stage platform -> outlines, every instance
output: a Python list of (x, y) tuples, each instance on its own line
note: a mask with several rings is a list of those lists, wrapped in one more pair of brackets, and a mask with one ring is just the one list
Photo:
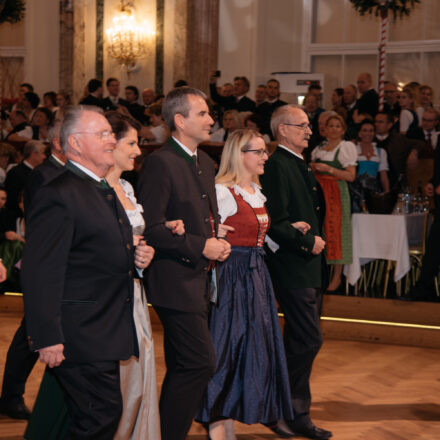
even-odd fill
[[(397, 301), (331, 296), (326, 296), (323, 309), (324, 344), (315, 362), (311, 380), (313, 398), (312, 417), (317, 425), (333, 431), (334, 440), (438, 440), (440, 436), (440, 349), (416, 346), (417, 338), (423, 343), (429, 344), (429, 334), (432, 341), (438, 341), (439, 304), (403, 303)], [(5, 357), (9, 344), (22, 317), (22, 298), (0, 297), (0, 380), (2, 379)], [(237, 440), (274, 440), (278, 438), (262, 425), (244, 425), (236, 422)], [(165, 371), (162, 346), (163, 338), (161, 326), (154, 312), (150, 309), (154, 333), (158, 388), (161, 384)], [(20, 440), (27, 423), (0, 416), (0, 440)], [(26, 404), (32, 408), (42, 375), (43, 365), (38, 362), (27, 383), (25, 398)], [(203, 428), (194, 422), (187, 440), (207, 440)], [(401, 324), (425, 325), (433, 328), (406, 327)], [(389, 345), (390, 338), (400, 345)], [(412, 331), (420, 336), (411, 338)], [(397, 328), (388, 324), (397, 322)], [(354, 323), (344, 319), (355, 319)], [(404, 331), (410, 333), (406, 337)]]
[[(336, 295), (324, 295), (322, 313), (322, 329), (325, 338), (412, 346), (432, 348), (440, 348), (440, 303), (416, 302), (387, 299), (368, 298)], [(10, 312), (23, 313), (22, 296), (0, 296), (0, 312)], [(161, 325), (153, 309), (150, 307), (151, 320), (153, 325)], [(281, 325), (284, 317), (280, 313)]]

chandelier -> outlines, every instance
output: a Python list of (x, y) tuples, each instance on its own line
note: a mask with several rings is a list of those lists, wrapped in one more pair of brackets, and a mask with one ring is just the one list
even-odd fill
[(125, 0), (121, 0), (119, 13), (113, 19), (113, 25), (106, 30), (108, 46), (108, 52), (110, 56), (116, 59), (118, 63), (125, 67), (128, 75), (132, 72), (136, 65), (137, 60), (146, 55), (146, 46), (147, 38), (152, 36), (156, 33), (150, 29), (145, 21), (141, 24), (138, 23), (134, 14), (132, 2)]

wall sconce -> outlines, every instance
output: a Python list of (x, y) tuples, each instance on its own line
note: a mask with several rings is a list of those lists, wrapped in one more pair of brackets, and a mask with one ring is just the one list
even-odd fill
[(152, 37), (156, 34), (148, 25), (146, 21), (141, 24), (138, 23), (135, 17), (133, 7), (133, 1), (121, 0), (119, 13), (113, 19), (113, 25), (106, 30), (108, 45), (108, 52), (110, 56), (116, 59), (118, 63), (125, 67), (128, 76), (134, 70), (137, 60), (146, 55), (146, 45), (147, 39)]

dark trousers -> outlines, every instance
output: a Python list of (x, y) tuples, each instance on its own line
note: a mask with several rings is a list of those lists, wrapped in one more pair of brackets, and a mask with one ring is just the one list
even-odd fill
[(322, 344), (322, 335), (320, 327), (320, 317), (322, 298), (321, 290), (314, 288), (302, 288), (300, 289), (277, 289), (275, 293), (285, 319), (284, 332), (284, 342), (291, 390), (292, 404), (296, 421), (302, 418), (309, 419), (311, 396), (309, 381), (313, 362)]
[(25, 320), (24, 317), (14, 336), (7, 353), (2, 387), (1, 406), (7, 406), (11, 404), (23, 403), (23, 397), (25, 390), (25, 384), (38, 358), (38, 353), (31, 351), (28, 346)]
[(208, 325), (208, 312), (198, 313), (187, 313), (160, 307), (154, 307), (164, 327), (164, 348), (167, 371), (162, 387), (159, 405), (160, 413), (162, 440), (184, 440), (199, 407), (207, 384), (214, 371), (216, 365), (215, 356)]
[(65, 394), (68, 411), (71, 420), (66, 440), (111, 440), (116, 432), (122, 412), (122, 399), (119, 376), (119, 361), (108, 361), (86, 364), (76, 364), (64, 362), (58, 367), (52, 370)]
[(425, 254), (423, 258), (420, 279), (420, 283), (421, 287), (426, 288), (428, 295), (434, 286), (434, 277), (438, 275), (440, 263), (440, 209), (437, 209), (435, 215), (434, 220), (431, 226), (428, 237)]

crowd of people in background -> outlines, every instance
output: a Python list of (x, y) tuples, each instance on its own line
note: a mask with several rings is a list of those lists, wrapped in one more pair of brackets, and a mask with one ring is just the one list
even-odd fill
[[(360, 73), (356, 83), (334, 89), (331, 94), (331, 108), (324, 109), (322, 87), (316, 83), (311, 83), (300, 106), (308, 116), (311, 130), (307, 148), (303, 153), (306, 161), (311, 163), (324, 188), (334, 186), (326, 196), (334, 198), (336, 188), (331, 181), (336, 181), (340, 192), (336, 192), (339, 207), (336, 220), (331, 212), (327, 214), (327, 232), (337, 224), (341, 232), (335, 260), (335, 276), (328, 289), (335, 290), (339, 287), (341, 266), (350, 261), (350, 251), (347, 258), (342, 258), (342, 237), (351, 235), (348, 218), (350, 212), (359, 212), (366, 209), (364, 191), (373, 191), (378, 194), (399, 191), (405, 188), (413, 192), (423, 192), (433, 175), (434, 152), (439, 141), (439, 113), (433, 105), (433, 87), (412, 82), (400, 89), (391, 81), (385, 81), (383, 109), (379, 111), (379, 95), (373, 87), (371, 73)], [(7, 200), (3, 209), (12, 211), (3, 216), (16, 219), (24, 217), (18, 206), (18, 200), (30, 171), (44, 159), (44, 145), (50, 142), (50, 129), (72, 103), (70, 95), (64, 91), (44, 93), (42, 99), (35, 93), (31, 84), (23, 82), (20, 86), (18, 97), (12, 107), (2, 111), (2, 139), (6, 142), (0, 143), (0, 183), (6, 191)], [(272, 152), (274, 147), (274, 135), (270, 128), (270, 120), (274, 110), (288, 103), (280, 99), (280, 83), (275, 77), (256, 87), (254, 100), (248, 96), (250, 84), (246, 77), (238, 76), (220, 86), (215, 71), (209, 77), (209, 93), (208, 102), (214, 122), (211, 128), (210, 142), (222, 145), (232, 133), (242, 128), (250, 128), (260, 133)], [(120, 80), (111, 76), (105, 82), (106, 94), (102, 80), (90, 79), (79, 104), (98, 106), (105, 112), (116, 111), (133, 121), (138, 128), (139, 145), (145, 147), (164, 144), (170, 135), (170, 130), (162, 116), (162, 103), (165, 96), (157, 93), (151, 88), (146, 88), (141, 92), (133, 85), (127, 85), (121, 98)], [(136, 159), (136, 166), (129, 179), (134, 185), (142, 162), (142, 156)], [(11, 142), (27, 143), (25, 149), (17, 149), (11, 146)], [(185, 80), (176, 81), (175, 87), (188, 85)], [(332, 255), (333, 251), (331, 243), (327, 251)], [(1, 229), (8, 229), (5, 222)], [(327, 166), (332, 166), (330, 175)]]
[[(112, 347), (117, 364), (112, 365), (111, 387), (98, 400), (108, 403), (110, 412), (101, 422), (120, 439), (131, 437), (124, 431), (139, 430), (139, 439), (146, 436), (144, 429), (149, 426), (151, 438), (183, 439), (194, 417), (207, 427), (211, 439), (234, 439), (233, 420), (263, 424), (286, 438), (294, 433), (321, 440), (330, 439), (331, 432), (315, 426), (310, 417), (310, 370), (322, 343), (319, 321), (322, 290), (339, 292), (343, 265), (352, 263), (351, 213), (366, 210), (363, 194), (389, 194), (406, 186), (438, 197), (439, 116), (433, 105), (433, 88), (412, 82), (399, 91), (393, 82), (385, 83), (385, 106), (379, 111), (379, 98), (369, 73), (360, 73), (356, 84), (333, 90), (330, 109), (324, 109), (321, 85), (311, 84), (301, 105), (291, 105), (280, 99), (280, 82), (273, 77), (256, 88), (255, 101), (248, 97), (250, 81), (242, 75), (219, 88), (214, 71), (209, 79), (210, 100), (201, 91), (187, 87), (181, 80), (165, 98), (150, 88), (125, 87), (125, 99), (121, 98), (118, 78), (106, 79), (107, 95), (104, 99), (102, 80), (91, 79), (78, 106), (73, 106), (68, 93), (46, 92), (41, 103), (31, 84), (21, 84), (18, 101), (5, 113), (0, 146), (0, 255), (8, 272), (7, 289), (20, 289), (17, 275), (26, 239), (27, 260), (41, 266), (40, 285), (49, 267), (43, 256), (45, 247), (75, 254), (77, 247), (56, 238), (68, 237), (57, 202), (71, 206), (80, 236), (78, 247), (88, 255), (90, 247), (80, 248), (90, 236), (105, 243), (122, 231), (126, 261), (119, 261), (122, 273), (128, 261), (142, 271), (152, 263), (146, 276), (147, 294), (164, 325), (167, 372), (158, 409), (155, 383), (144, 379), (155, 374), (149, 313), (133, 316), (139, 345), (133, 340), (131, 316), (123, 320), (130, 344)], [(9, 350), (1, 401), (19, 402), (13, 417), (30, 418), (23, 400), (24, 384), (38, 357), (26, 343), (26, 325), (23, 319)], [(87, 233), (92, 205), (103, 200), (99, 191), (107, 191), (106, 200), (113, 203), (115, 193), (131, 224), (128, 228), (105, 203), (99, 208), (115, 221), (102, 237)], [(23, 271), (24, 289), (32, 294), (27, 298), (27, 327), (43, 341), (46, 333), (33, 311), (39, 298), (30, 264)], [(83, 429), (76, 392), (67, 390), (71, 432)], [(224, 146), (214, 187), (215, 164), (197, 146), (208, 140), (216, 146)], [(145, 309), (144, 293), (137, 278), (126, 290), (127, 302), (135, 301), (134, 312)], [(59, 366), (64, 360), (63, 350), (57, 349), (55, 362), (45, 340), (38, 349), (49, 367)], [(74, 382), (69, 369), (59, 368), (54, 374), (65, 390)], [(158, 153), (150, 156), (139, 174), (143, 160), (140, 148), (164, 144)], [(273, 290), (286, 320), (283, 347)], [(130, 362), (118, 363), (132, 354), (145, 361), (143, 371), (136, 371)], [(141, 386), (145, 400), (132, 409), (128, 402)], [(54, 394), (48, 369), (39, 393)], [(42, 205), (28, 211), (37, 189), (46, 196)], [(67, 170), (61, 181), (67, 191), (54, 191), (53, 180)], [(193, 257), (201, 275), (196, 278), (188, 265)], [(151, 424), (141, 417), (144, 407), (150, 409)], [(74, 257), (68, 262), (74, 270), (83, 269)], [(216, 305), (208, 321), (207, 304), (209, 300)], [(74, 293), (78, 291), (72, 277), (65, 280)], [(437, 179), (430, 183), (436, 158)], [(48, 415), (36, 414), (33, 426)], [(82, 359), (74, 347), (68, 355)], [(177, 360), (184, 359), (185, 378)], [(242, 306), (252, 297), (252, 310)], [(63, 199), (71, 190), (79, 197)], [(118, 427), (122, 402), (125, 412)], [(188, 232), (188, 243), (178, 238)], [(244, 343), (239, 353), (230, 349)], [(102, 233), (100, 218), (94, 225)], [(22, 381), (13, 377), (21, 369)], [(221, 263), (217, 275), (214, 261)], [(131, 262), (131, 247), (137, 247)], [(334, 266), (330, 277), (327, 264)], [(29, 231), (45, 232), (42, 237)], [(186, 224), (180, 219), (189, 214)], [(123, 392), (119, 400), (119, 384)]]

